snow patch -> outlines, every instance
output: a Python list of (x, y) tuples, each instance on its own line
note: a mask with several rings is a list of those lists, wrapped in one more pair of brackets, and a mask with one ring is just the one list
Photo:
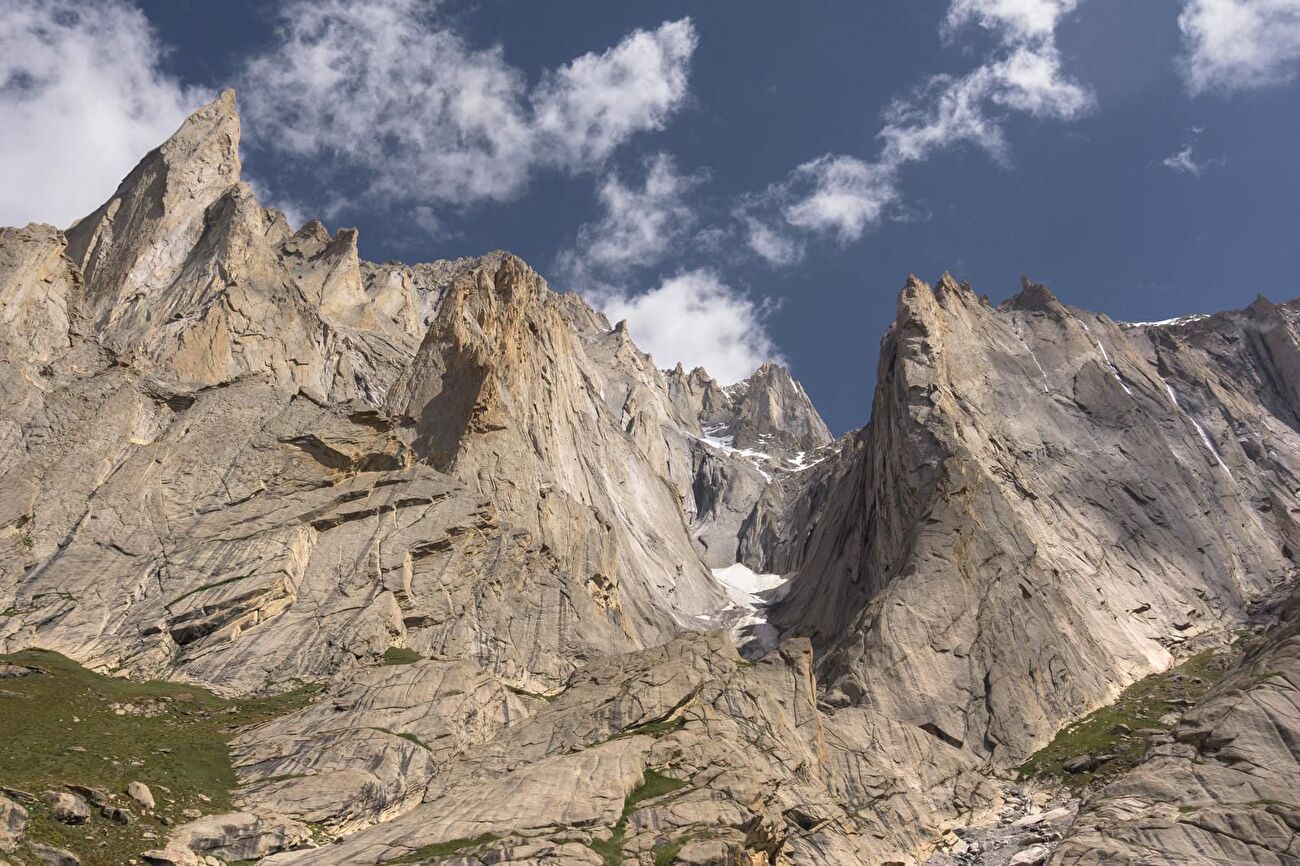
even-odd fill
[(826, 458), (821, 458), (814, 460), (809, 460), (806, 451), (800, 451), (792, 458), (787, 458), (787, 462), (793, 466), (788, 471), (795, 473), (802, 472), (823, 462)]
[(761, 594), (785, 585), (788, 579), (776, 574), (762, 574), (756, 573), (746, 565), (739, 562), (724, 568), (711, 569), (714, 576), (725, 587), (735, 603), (753, 610), (763, 606), (764, 602), (759, 598)]
[(1141, 322), (1122, 322), (1116, 323), (1123, 328), (1158, 327), (1184, 325), (1204, 319), (1209, 318), (1209, 314), (1193, 314), (1185, 316), (1177, 317), (1164, 320)]
[(1080, 324), (1099, 350), (1106, 364), (1125, 392), (1131, 396), (1134, 396), (1132, 391), (1127, 385), (1115, 364), (1112, 362), (1105, 348), (1102, 344), (1092, 333), (1086, 323), (1072, 315)]
[(1204, 445), (1213, 456), (1220, 467), (1231, 477), (1231, 471), (1223, 459), (1206, 431), (1198, 421), (1182, 407), (1172, 386), (1162, 378), (1168, 395), (1171, 401), (1191, 422), (1197, 431)]
[(769, 605), (783, 597), (789, 584), (789, 578), (776, 574), (759, 574), (740, 562), (723, 568), (712, 569), (712, 573), (726, 591), (731, 603), (715, 614), (700, 619), (729, 626), (735, 643), (746, 655), (754, 657), (763, 655), (775, 648), (779, 641), (779, 631), (767, 621), (766, 610)]
[(1017, 322), (1015, 328), (1016, 334), (1019, 340), (1029, 353), (1042, 378), (1044, 394), (1050, 394), (1050, 386), (1047, 374), (1032, 347), (1028, 344), (1023, 335), (1021, 325)]
[(751, 449), (739, 449), (734, 447), (734, 435), (719, 436), (719, 432), (725, 430), (725, 425), (716, 425), (703, 428), (704, 435), (700, 437), (691, 436), (723, 452), (741, 457), (749, 461), (768, 483), (773, 480), (771, 474), (760, 465), (760, 461), (778, 465), (780, 461), (772, 455)]
[(1108, 367), (1126, 393), (1133, 397), (1133, 391), (1128, 387), (1115, 364), (1111, 360), (1105, 348), (1099, 340), (1093, 340), (1100, 351)]

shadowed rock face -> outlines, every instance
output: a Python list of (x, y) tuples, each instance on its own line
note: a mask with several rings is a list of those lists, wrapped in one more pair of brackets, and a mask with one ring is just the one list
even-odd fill
[[(306, 680), (323, 686), (311, 705), (241, 734), (233, 751), (240, 811), (177, 828), (167, 852), (184, 863), (190, 849), (281, 863), (459, 862), (502, 863), (698, 862), (919, 863), (949, 828), (982, 820), (999, 808), (1007, 769), (1131, 681), (1229, 633), (1293, 587), (1300, 460), (1300, 315), (1286, 303), (1153, 326), (1127, 326), (1062, 304), (1036, 284), (996, 310), (951, 279), (907, 282), (883, 349), (871, 424), (835, 441), (790, 372), (768, 363), (743, 382), (723, 387), (702, 370), (658, 370), (626, 332), (507, 253), (409, 266), (360, 260), (355, 230), (289, 225), (241, 183), (233, 92), (200, 110), (132, 172), (105, 205), (65, 233), (40, 225), (0, 232), (0, 535), (0, 651), (43, 646), (105, 671), (198, 683), (228, 694), (276, 692)], [(1293, 610), (1177, 728), (1176, 741), (1115, 787), (1117, 799), (1088, 804), (1055, 857), (1063, 863), (1176, 861), (1194, 851), (1243, 862), (1288, 862), (1286, 786), (1296, 787)], [(737, 604), (709, 571), (738, 563), (793, 578), (770, 616), (786, 639), (763, 658), (741, 659), (728, 634)], [(312, 850), (302, 822), (339, 843)]]

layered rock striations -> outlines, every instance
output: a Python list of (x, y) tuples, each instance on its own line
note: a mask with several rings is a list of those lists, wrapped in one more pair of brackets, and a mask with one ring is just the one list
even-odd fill
[[(355, 230), (290, 225), (240, 181), (238, 112), (228, 91), (147, 156), (102, 207), (70, 229), (0, 229), (0, 521), (0, 650), (46, 647), (104, 672), (195, 683), (228, 695), (276, 693), (309, 682), (321, 691), (308, 705), (236, 736), (237, 812), (195, 820), (150, 857), (257, 857), (273, 863), (920, 863), (952, 827), (988, 820), (1013, 784), (1009, 771), (1072, 720), (1112, 699), (1129, 682), (1271, 616), (1268, 604), (1294, 592), (1300, 486), (1300, 312), (1287, 303), (1156, 325), (1126, 325), (1065, 305), (1034, 283), (996, 309), (951, 278), (906, 284), (882, 351), (870, 424), (835, 441), (800, 385), (775, 363), (730, 386), (699, 370), (659, 370), (628, 333), (506, 252), (412, 266), (361, 260)], [(1294, 610), (1289, 607), (1145, 764), (1085, 804), (1055, 856), (1060, 863), (1174, 862), (1201, 855), (1237, 862), (1292, 863), (1295, 818), (1284, 792), (1295, 785)], [(731, 568), (789, 582), (765, 595), (718, 582)], [(766, 640), (735, 643), (766, 616)]]
[(1122, 327), (1107, 318), (1063, 305), (1043, 287), (1028, 283), (1022, 293), (996, 308), (947, 276), (933, 287), (912, 279), (900, 294), (898, 320), (884, 342), (872, 421), (819, 468), (801, 496), (788, 502), (783, 530), (773, 533), (767, 548), (771, 570), (798, 572), (773, 618), (786, 629), (813, 637), (829, 704), (863, 706), (930, 728), (1003, 766), (1019, 764), (1066, 722), (1108, 702), (1125, 684), (1168, 665), (1181, 645), (1201, 634), (1225, 635), (1246, 619), (1248, 603), (1293, 582), (1300, 443), (1284, 365), (1298, 343), (1288, 310), (1254, 308), (1178, 327)]

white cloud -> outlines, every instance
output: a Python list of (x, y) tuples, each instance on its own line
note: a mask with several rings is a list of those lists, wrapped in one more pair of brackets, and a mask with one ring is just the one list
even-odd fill
[(909, 98), (895, 100), (884, 116), (888, 124), (877, 134), (883, 143), (880, 161), (882, 169), (895, 169), (907, 163), (928, 159), (936, 151), (961, 143), (972, 143), (1000, 159), (1006, 150), (1001, 124), (986, 113), (985, 104), (992, 90), (993, 74), (990, 68), (981, 67), (963, 77), (935, 76)]
[[(742, 219), (756, 220), (769, 231), (759, 246), (793, 247), (799, 243), (791, 231), (833, 235), (841, 243), (852, 241), (880, 224), (901, 201), (900, 178), (903, 166), (928, 159), (939, 151), (961, 144), (974, 144), (1002, 163), (1007, 160), (1008, 149), (1003, 128), (1005, 111), (1015, 111), (1046, 119), (1073, 120), (1092, 108), (1093, 100), (1088, 90), (1064, 75), (1055, 35), (1061, 20), (1076, 8), (1079, 0), (953, 0), (940, 30), (950, 40), (966, 25), (977, 24), (998, 36), (998, 49), (983, 63), (964, 75), (933, 75), (911, 95), (895, 100), (885, 113), (879, 154), (873, 162), (847, 155), (828, 154), (799, 166), (782, 182), (773, 186), (744, 212)], [(765, 209), (778, 211), (786, 225), (783, 231), (757, 213)], [(764, 256), (771, 264), (788, 264), (786, 258)]]
[(1005, 42), (1011, 44), (1051, 39), (1061, 18), (1076, 8), (1080, 0), (952, 0), (941, 30), (945, 38), (949, 38), (960, 29), (972, 23), (998, 33)]
[(1093, 98), (1088, 90), (1065, 77), (1061, 68), (1059, 55), (1054, 43), (1034, 46), (1020, 46), (1008, 57), (991, 67), (992, 83), (989, 96), (997, 104), (1043, 119), (1073, 120), (1081, 116), (1093, 106)]
[(601, 219), (580, 227), (575, 248), (562, 254), (557, 265), (559, 271), (576, 279), (592, 278), (601, 280), (622, 275), (633, 268), (654, 264), (694, 227), (695, 216), (685, 197), (702, 181), (702, 175), (680, 175), (671, 156), (661, 153), (647, 161), (645, 182), (640, 188), (629, 187), (616, 175), (607, 176), (600, 185), (599, 196), (603, 212)]
[(419, 205), (412, 208), (410, 214), (412, 222), (424, 232), (429, 238), (441, 238), (448, 235), (448, 229), (444, 223), (431, 208), (425, 205)]
[(1193, 145), (1189, 143), (1182, 146), (1180, 150), (1162, 160), (1162, 165), (1178, 173), (1187, 174), (1198, 177), (1208, 169), (1225, 164), (1224, 158), (1198, 158), (1195, 153)]
[(783, 362), (763, 323), (767, 309), (725, 284), (716, 273), (705, 268), (684, 272), (665, 280), (658, 288), (636, 295), (613, 293), (592, 299), (611, 321), (627, 320), (631, 336), (639, 347), (653, 356), (658, 367), (667, 367), (679, 362), (688, 368), (701, 366), (722, 383), (732, 383), (744, 378), (766, 359)]
[(1195, 160), (1191, 144), (1184, 146), (1177, 152), (1162, 160), (1163, 165), (1179, 173), (1187, 173), (1198, 177), (1202, 172), (1204, 167)]
[(600, 54), (590, 53), (543, 77), (532, 98), (535, 128), (542, 146), (554, 150), (550, 157), (575, 170), (600, 163), (624, 141), (639, 131), (661, 128), (688, 95), (688, 67), (698, 41), (689, 18), (665, 23), (654, 31), (636, 31), (614, 47)]
[(653, 31), (636, 31), (602, 54), (588, 54), (546, 74), (531, 91), (522, 73), (506, 61), (502, 47), (471, 47), (438, 13), (437, 7), (411, 0), (291, 0), (283, 7), (278, 41), (249, 64), (242, 95), (250, 133), (260, 145), (306, 156), (331, 158), (365, 173), (369, 192), (392, 200), (462, 204), (517, 198), (538, 168), (551, 167), (574, 172), (598, 167), (612, 151), (636, 133), (660, 128), (685, 101), (690, 58), (697, 42), (690, 19), (668, 22)]
[(1078, 0), (953, 0), (943, 28), (950, 38), (958, 27), (974, 21), (997, 34), (1004, 50), (963, 76), (933, 76), (914, 96), (895, 101), (886, 114), (887, 124), (879, 134), (884, 143), (881, 160), (884, 167), (897, 168), (907, 163), (926, 159), (936, 151), (960, 143), (973, 143), (1001, 160), (1007, 152), (1001, 117), (989, 109), (996, 107), (1027, 113), (1034, 117), (1067, 120), (1075, 119), (1092, 107), (1092, 97), (1086, 89), (1064, 76), (1054, 35), (1060, 20), (1075, 8)]
[(737, 215), (743, 225), (747, 246), (768, 263), (775, 266), (786, 266), (794, 264), (802, 260), (804, 253), (804, 245), (798, 240), (780, 231), (764, 220), (745, 214), (742, 209)]
[(716, 258), (725, 233), (716, 227), (699, 228), (695, 205), (688, 200), (704, 178), (702, 174), (683, 175), (669, 155), (660, 153), (646, 161), (644, 183), (631, 187), (616, 175), (606, 176), (599, 189), (602, 217), (580, 228), (575, 246), (560, 255), (555, 266), (568, 287), (580, 291), (613, 321), (628, 320), (632, 339), (663, 368), (680, 362), (688, 367), (703, 366), (720, 381), (733, 382), (749, 375), (761, 362), (780, 358), (763, 322), (769, 308), (728, 286), (714, 270), (705, 268), (682, 270), (645, 292), (631, 287), (653, 283), (646, 278), (671, 255), (677, 261), (707, 253)]
[(783, 213), (789, 225), (820, 232), (833, 232), (842, 243), (857, 238), (866, 230), (880, 223), (886, 208), (898, 198), (893, 168), (887, 163), (873, 164), (848, 156), (827, 155), (802, 165), (794, 170), (787, 191), (793, 194), (794, 201), (785, 207)]
[(1212, 90), (1229, 91), (1262, 87), (1292, 80), (1300, 67), (1300, 0), (1186, 0), (1178, 21), (1184, 41), (1183, 71), (1189, 87), (1195, 93)]
[(164, 141), (204, 99), (204, 94), (182, 87), (159, 68), (161, 49), (145, 17), (135, 8), (117, 0), (104, 0), (92, 6), (70, 0), (0, 0), (0, 130), (0, 225), (18, 225), (41, 220), (64, 228), (103, 203), (144, 154)]

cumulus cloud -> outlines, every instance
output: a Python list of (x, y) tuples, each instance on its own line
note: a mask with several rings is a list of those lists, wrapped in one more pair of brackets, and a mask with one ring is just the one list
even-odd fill
[(734, 382), (750, 374), (761, 362), (779, 357), (763, 322), (770, 308), (728, 285), (713, 268), (685, 269), (664, 280), (654, 275), (670, 255), (675, 261), (716, 251), (721, 230), (714, 226), (701, 228), (692, 194), (705, 178), (702, 173), (682, 174), (671, 156), (660, 153), (646, 160), (644, 181), (631, 186), (615, 173), (603, 178), (598, 191), (601, 216), (579, 228), (575, 245), (557, 258), (556, 270), (566, 287), (578, 291), (613, 321), (627, 319), (633, 340), (664, 368), (679, 362), (689, 367), (703, 366), (720, 381)]
[(1300, 66), (1300, 0), (1185, 0), (1178, 21), (1184, 43), (1183, 70), (1188, 86), (1195, 93), (1216, 90), (1226, 92), (1268, 86), (1293, 80)]
[(645, 180), (639, 188), (626, 185), (615, 173), (602, 180), (598, 193), (603, 215), (598, 220), (583, 225), (579, 230), (575, 247), (562, 253), (557, 263), (557, 271), (579, 281), (603, 281), (626, 274), (630, 269), (658, 263), (671, 246), (689, 233), (697, 219), (687, 200), (688, 195), (703, 179), (700, 174), (686, 175), (679, 173), (671, 155), (659, 153), (647, 161)]
[[(901, 200), (900, 181), (904, 166), (926, 160), (939, 151), (964, 143), (978, 147), (1000, 162), (1007, 162), (1009, 152), (1003, 127), (1007, 112), (1018, 112), (1042, 119), (1073, 120), (1088, 111), (1094, 102), (1089, 91), (1064, 73), (1055, 34), (1060, 21), (1077, 7), (1079, 0), (952, 0), (940, 31), (950, 41), (966, 26), (977, 25), (997, 37), (997, 49), (985, 62), (963, 75), (933, 75), (909, 95), (894, 100), (885, 113), (879, 155), (871, 161), (848, 155), (828, 154), (798, 166), (789, 176), (752, 202), (742, 215), (747, 225), (753, 219), (767, 231), (758, 244), (749, 243), (762, 256), (764, 247), (785, 250), (800, 248), (795, 232), (830, 235), (843, 244), (855, 240), (881, 223)], [(789, 264), (798, 257), (764, 256), (772, 264)], [(764, 210), (780, 213), (780, 222), (762, 216)]]
[(104, 0), (91, 6), (71, 0), (0, 0), (0, 126), (5, 132), (0, 137), (0, 225), (20, 225), (36, 220), (64, 227), (98, 207), (145, 153), (163, 142), (206, 95), (181, 86), (160, 69), (161, 47), (140, 10), (117, 0)]
[(661, 368), (681, 362), (687, 369), (700, 365), (722, 383), (733, 383), (747, 376), (766, 359), (783, 362), (763, 322), (769, 309), (724, 283), (717, 273), (707, 269), (697, 269), (683, 272), (665, 280), (656, 289), (633, 295), (614, 292), (593, 298), (597, 305), (613, 321), (627, 320), (631, 336), (640, 348), (650, 353)]
[(637, 30), (603, 53), (589, 53), (544, 74), (532, 89), (521, 71), (507, 63), (501, 46), (471, 46), (432, 5), (412, 0), (291, 0), (282, 7), (278, 40), (248, 65), (242, 96), (249, 127), (259, 146), (331, 160), (367, 175), (367, 192), (399, 202), (469, 204), (513, 199), (522, 193), (535, 172), (546, 167), (573, 172), (597, 168), (619, 146), (636, 133), (661, 128), (686, 99), (689, 64), (697, 39), (690, 19), (667, 22), (654, 30)]
[(654, 31), (638, 30), (601, 54), (589, 53), (544, 76), (532, 98), (534, 125), (543, 146), (553, 149), (552, 157), (573, 170), (600, 163), (624, 141), (639, 131), (661, 128), (687, 97), (689, 64), (698, 41), (691, 19), (663, 23)]

